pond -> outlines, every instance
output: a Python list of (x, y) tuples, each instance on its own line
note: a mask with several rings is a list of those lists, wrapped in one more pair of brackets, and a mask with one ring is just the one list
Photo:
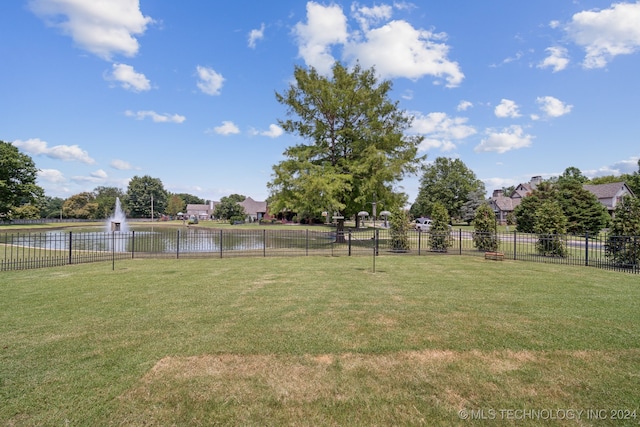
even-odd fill
[(177, 254), (178, 253), (208, 253), (236, 251), (251, 251), (278, 248), (308, 248), (311, 243), (313, 246), (330, 244), (334, 237), (333, 233), (298, 230), (286, 231), (280, 230), (268, 231), (261, 229), (250, 230), (242, 229), (233, 230), (225, 229), (180, 228), (156, 226), (136, 226), (125, 232), (106, 232), (102, 227), (76, 228), (66, 231), (62, 230), (37, 232), (6, 233), (0, 236), (0, 242), (16, 247), (39, 248), (54, 251), (85, 251)]

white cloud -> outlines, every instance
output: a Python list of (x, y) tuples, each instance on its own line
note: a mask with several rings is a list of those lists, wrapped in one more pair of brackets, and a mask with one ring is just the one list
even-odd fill
[(198, 78), (200, 79), (197, 83), (197, 87), (204, 93), (210, 95), (219, 95), (224, 81), (224, 77), (211, 68), (201, 66), (197, 66), (196, 71), (197, 69)]
[(123, 160), (117, 159), (115, 159), (111, 161), (110, 166), (115, 169), (120, 170), (128, 170), (132, 169), (132, 168), (131, 164)]
[(562, 47), (555, 46), (544, 49), (550, 54), (544, 60), (537, 65), (538, 68), (552, 68), (554, 72), (562, 71), (566, 68), (569, 62), (567, 49)]
[(297, 38), (299, 55), (308, 65), (317, 69), (319, 73), (328, 75), (335, 61), (331, 53), (330, 47), (332, 45), (346, 42), (348, 37), (347, 28), (347, 20), (340, 6), (336, 5), (324, 6), (311, 1), (306, 4), (307, 14), (307, 23), (297, 23), (294, 28), (294, 34)]
[(223, 135), (237, 134), (241, 132), (240, 131), (238, 127), (231, 121), (223, 121), (222, 125), (214, 128), (215, 133)]
[(260, 27), (260, 29), (252, 29), (249, 34), (248, 37), (248, 46), (251, 48), (255, 48), (256, 44), (257, 41), (263, 39), (264, 35), (265, 25), (263, 22)]
[(586, 68), (602, 68), (617, 55), (635, 53), (640, 47), (640, 2), (626, 3), (614, 3), (609, 9), (583, 11), (573, 15), (571, 22), (565, 26), (565, 30), (572, 41), (585, 49), (586, 55), (582, 65)]
[(461, 100), (457, 107), (457, 111), (465, 111), (470, 108), (473, 107), (473, 103), (469, 102), (471, 101)]
[(540, 106), (540, 108), (546, 116), (551, 117), (559, 117), (568, 114), (572, 109), (574, 105), (569, 105), (564, 103), (558, 99), (554, 97), (550, 96), (546, 96), (542, 97), (538, 97), (536, 101)]
[(495, 107), (494, 112), (496, 117), (503, 118), (515, 118), (520, 117), (519, 108), (517, 104), (513, 101), (508, 99), (501, 99), (500, 104)]
[(630, 159), (617, 162), (610, 167), (617, 170), (622, 174), (623, 173), (631, 174), (635, 172), (639, 172), (640, 166), (638, 162), (640, 161), (640, 157), (631, 157)]
[(392, 7), (388, 5), (379, 5), (371, 7), (361, 6), (357, 3), (352, 3), (351, 10), (352, 14), (359, 24), (361, 28), (365, 31), (369, 30), (370, 25), (378, 23), (383, 20), (391, 18), (392, 14)]
[[(443, 40), (447, 39), (445, 34), (415, 28), (404, 20), (395, 20), (383, 23), (391, 18), (392, 7), (384, 5), (363, 8), (356, 3), (351, 9), (354, 18), (360, 25), (359, 29), (348, 32), (347, 19), (339, 5), (323, 6), (310, 0), (307, 4), (307, 23), (298, 22), (294, 29), (300, 57), (310, 66), (314, 67), (321, 74), (328, 75), (335, 61), (332, 50), (334, 46), (343, 48), (342, 60), (352, 63), (358, 62), (365, 68), (374, 67), (382, 78), (403, 77), (414, 80), (429, 75), (437, 78), (436, 83), (444, 82), (448, 87), (458, 86), (465, 77), (457, 63), (448, 59), (449, 47)], [(393, 6), (399, 9), (406, 8), (406, 4), (397, 3)]]
[(108, 174), (103, 170), (101, 169), (99, 169), (91, 173), (91, 176), (95, 178), (101, 179), (105, 179), (108, 178)]
[(410, 132), (426, 136), (424, 140), (419, 147), (419, 151), (426, 151), (432, 148), (439, 148), (443, 151), (448, 151), (452, 150), (456, 147), (455, 142), (461, 141), (477, 133), (476, 129), (466, 124), (468, 118), (457, 117), (451, 118), (446, 113), (440, 112), (432, 112), (425, 116), (415, 112)]
[(113, 64), (111, 74), (106, 76), (107, 80), (111, 80), (120, 82), (120, 84), (124, 89), (136, 92), (148, 91), (151, 87), (150, 81), (146, 78), (144, 74), (136, 72), (132, 66), (124, 64)]
[(145, 16), (141, 13), (138, 0), (81, 1), (77, 0), (31, 0), (28, 5), (34, 13), (44, 20), (48, 25), (59, 28), (66, 34), (70, 36), (79, 47), (109, 61), (114, 54), (121, 54), (132, 58), (138, 51), (139, 45), (136, 36), (142, 35), (146, 30), (147, 25), (153, 22), (152, 18)]
[(521, 126), (514, 125), (504, 129), (500, 132), (492, 130), (487, 130), (487, 138), (483, 139), (479, 145), (474, 148), (474, 151), (479, 152), (491, 152), (504, 153), (511, 150), (523, 148), (530, 146), (534, 137), (531, 135), (525, 134)]
[(266, 131), (260, 132), (260, 135), (265, 136), (272, 138), (276, 138), (280, 136), (284, 133), (283, 129), (279, 126), (275, 124), (271, 124), (268, 131)]
[(411, 79), (418, 79), (426, 75), (446, 80), (446, 87), (456, 87), (463, 81), (464, 75), (461, 71), (458, 64), (448, 60), (449, 46), (440, 41), (447, 37), (443, 34), (415, 28), (405, 21), (392, 21), (381, 27), (372, 29), (364, 33), (365, 40), (361, 42), (351, 42), (345, 46), (345, 57), (351, 60), (357, 60), (365, 67), (375, 67), (377, 72), (384, 78), (404, 77)]
[(153, 122), (160, 123), (183, 123), (186, 119), (186, 117), (181, 115), (175, 114), (160, 114), (153, 111), (145, 110), (147, 111), (140, 111), (134, 112), (130, 110), (125, 111), (125, 115), (129, 117), (133, 117), (138, 120), (142, 120), (148, 117), (152, 119)]
[(47, 182), (56, 183), (62, 183), (67, 182), (62, 172), (58, 170), (54, 169), (40, 169), (37, 174), (39, 179)]
[(59, 145), (51, 147), (48, 147), (48, 143), (37, 138), (33, 138), (25, 141), (20, 140), (16, 140), (13, 144), (17, 147), (32, 155), (43, 155), (50, 158), (66, 161), (77, 161), (88, 164), (92, 164), (96, 161), (90, 157), (86, 151), (81, 149), (78, 145)]
[(592, 170), (584, 171), (583, 173), (590, 178), (598, 176), (604, 176), (611, 175), (618, 176), (622, 174), (631, 174), (638, 171), (638, 162), (640, 159), (640, 157), (631, 157), (631, 158), (624, 160), (619, 161), (611, 165), (604, 166), (596, 170)]

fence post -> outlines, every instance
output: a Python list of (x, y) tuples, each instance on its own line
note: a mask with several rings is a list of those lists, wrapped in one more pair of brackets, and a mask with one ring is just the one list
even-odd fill
[(135, 231), (132, 230), (132, 238), (131, 247), (132, 245), (131, 252), (131, 258), (134, 259), (135, 249)]
[(72, 231), (69, 231), (69, 247), (68, 260), (68, 264), (72, 264)]
[(422, 229), (418, 228), (418, 254), (420, 257), (421, 253), (421, 230)]
[(462, 230), (463, 229), (459, 228), (459, 255), (462, 255)]
[(306, 229), (305, 230), (306, 234), (305, 247), (305, 255), (308, 256), (309, 246), (309, 232), (308, 228)]
[(348, 256), (351, 256), (351, 229), (349, 229), (348, 232)]
[(220, 249), (220, 258), (224, 257), (223, 256), (223, 231), (224, 230), (220, 229), (220, 243), (219, 241)]
[(514, 258), (512, 259), (516, 260), (517, 258), (517, 232), (514, 228), (513, 234), (514, 232), (514, 239), (513, 256)]
[(263, 229), (263, 257), (266, 257), (266, 229)]
[(589, 264), (589, 235), (588, 230), (585, 234), (585, 266), (588, 266)]
[(179, 259), (179, 255), (180, 237), (180, 231), (178, 228), (177, 232), (176, 249), (176, 258)]

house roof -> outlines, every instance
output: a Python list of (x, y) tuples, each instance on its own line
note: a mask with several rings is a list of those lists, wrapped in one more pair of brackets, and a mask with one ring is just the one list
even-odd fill
[(208, 204), (187, 204), (187, 211), (208, 211), (210, 207), (210, 205)]
[(254, 201), (251, 197), (247, 197), (244, 201), (238, 203), (244, 208), (246, 214), (267, 213), (267, 201)]
[(616, 182), (612, 183), (593, 185), (583, 185), (583, 188), (593, 193), (599, 199), (612, 198), (617, 196), (621, 190), (626, 190), (629, 194), (633, 195), (633, 193), (630, 189), (625, 182)]
[(513, 198), (502, 196), (494, 198), (491, 198), (491, 200), (500, 211), (508, 212), (514, 210), (520, 203), (521, 199), (517, 198)]

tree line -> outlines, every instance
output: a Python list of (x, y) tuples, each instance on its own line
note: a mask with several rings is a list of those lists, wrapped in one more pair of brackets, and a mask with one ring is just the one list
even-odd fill
[[(166, 190), (161, 180), (150, 176), (134, 176), (130, 181), (126, 190), (110, 186), (98, 186), (92, 191), (83, 192), (73, 195), (66, 199), (46, 196), (44, 190), (36, 184), (38, 170), (30, 156), (22, 153), (11, 143), (0, 141), (0, 222), (15, 219), (63, 218), (99, 220), (107, 218), (113, 214), (117, 198), (121, 199), (121, 204), (127, 215), (132, 218), (148, 218), (152, 216), (167, 215), (175, 217), (180, 213), (185, 213), (188, 204), (205, 204), (205, 200), (189, 193), (172, 193)], [(214, 214), (217, 218), (235, 220), (244, 220), (244, 209), (237, 203), (245, 200), (245, 195), (233, 194), (222, 198), (216, 206)]]

